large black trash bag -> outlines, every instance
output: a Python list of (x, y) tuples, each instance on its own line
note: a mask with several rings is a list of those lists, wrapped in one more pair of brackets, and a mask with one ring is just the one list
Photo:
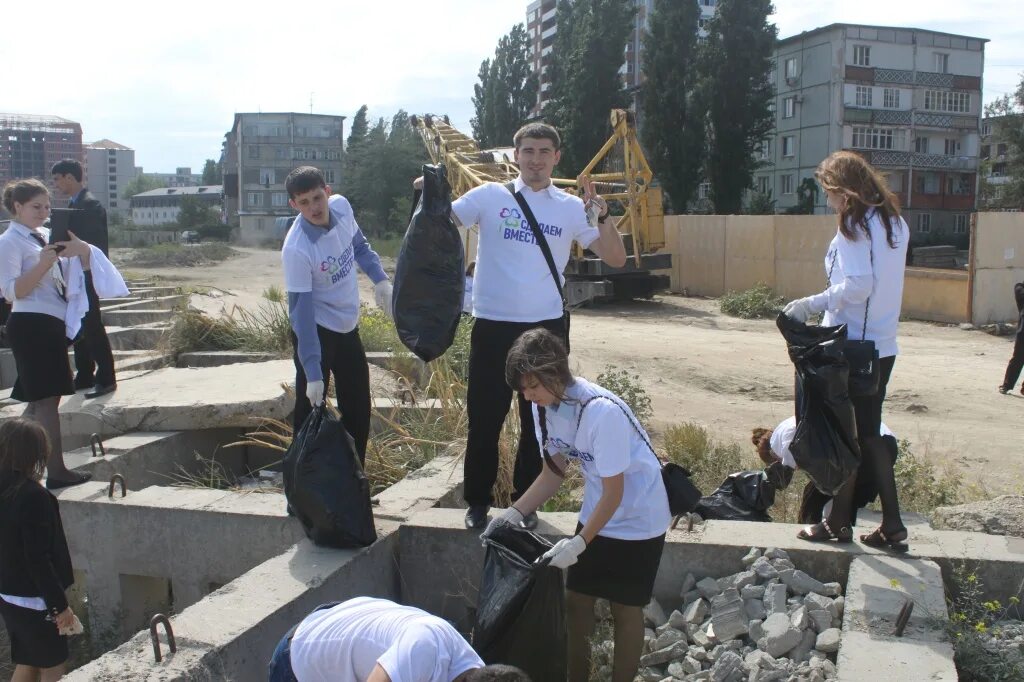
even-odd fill
[(486, 540), (487, 550), (478, 599), (473, 645), (486, 664), (501, 663), (521, 667), (534, 682), (564, 682), (567, 678), (567, 647), (563, 572), (546, 564), (536, 566), (534, 562), (553, 546), (543, 538), (519, 527), (505, 525), (500, 527)]
[(422, 194), (413, 214), (398, 255), (393, 288), (393, 315), (399, 338), (406, 347), (423, 360), (428, 362), (442, 356), (453, 342), (462, 313), (465, 281), (465, 262), (461, 236), (451, 217), (450, 189), (444, 166), (424, 165)]
[(353, 440), (337, 417), (329, 412), (325, 406), (316, 406), (296, 433), (283, 461), (284, 485), (290, 511), (300, 520), (308, 537), (317, 544), (339, 548), (352, 548), (370, 545), (377, 539), (371, 505), (369, 482), (365, 476)]
[(766, 511), (774, 504), (776, 491), (787, 487), (792, 477), (792, 471), (779, 461), (763, 470), (754, 470), (737, 472), (729, 475), (721, 485), (712, 494), (702, 498), (694, 511), (705, 520), (731, 520), (765, 522), (771, 522), (772, 518)]
[(781, 314), (777, 319), (777, 325), (786, 341), (797, 375), (797, 426), (790, 450), (799, 468), (805, 471), (818, 489), (826, 495), (835, 495), (844, 482), (858, 469), (860, 458), (854, 411), (848, 388), (849, 367), (842, 353), (848, 331), (845, 325), (826, 327), (806, 325)]

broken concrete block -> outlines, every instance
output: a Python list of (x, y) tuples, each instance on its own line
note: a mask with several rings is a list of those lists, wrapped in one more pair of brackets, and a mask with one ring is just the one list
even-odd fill
[(726, 591), (730, 589), (734, 589), (738, 590), (747, 585), (754, 585), (757, 581), (757, 575), (752, 571), (745, 571), (718, 579), (718, 585), (721, 591)]
[(763, 585), (746, 585), (740, 591), (741, 597), (744, 599), (763, 599), (765, 588)]
[(696, 588), (704, 598), (709, 600), (711, 599), (722, 591), (717, 580), (713, 578), (707, 577), (696, 583)]
[(710, 612), (709, 604), (703, 599), (700, 599), (688, 605), (683, 612), (683, 618), (685, 623), (694, 624), (702, 623)]
[(667, 672), (675, 678), (682, 678), (702, 671), (702, 667), (700, 662), (690, 656), (687, 656), (682, 659), (671, 663), (668, 667)]
[(841, 630), (837, 628), (830, 628), (817, 635), (815, 647), (816, 649), (825, 653), (833, 653), (838, 652), (841, 638)]
[(824, 583), (824, 590), (822, 594), (826, 596), (835, 598), (842, 595), (842, 585), (837, 582)]
[(678, 610), (673, 610), (668, 619), (668, 625), (673, 628), (679, 630), (684, 630), (687, 623), (682, 612)]
[(810, 610), (823, 610), (828, 611), (831, 606), (832, 608), (833, 600), (827, 597), (815, 593), (811, 593), (806, 595), (804, 602), (805, 606)]
[(799, 595), (804, 595), (810, 593), (822, 593), (825, 588), (822, 583), (800, 570), (781, 570), (779, 576), (781, 581), (788, 586), (791, 591)]
[(744, 566), (748, 567), (756, 560), (761, 556), (761, 550), (753, 546), (741, 560)]
[(648, 605), (644, 607), (643, 612), (646, 621), (656, 627), (666, 624), (668, 619), (661, 606), (656, 600), (652, 598)]
[(774, 613), (767, 618), (762, 625), (765, 635), (758, 642), (758, 647), (776, 658), (790, 651), (802, 641), (802, 632), (792, 627), (789, 619), (785, 613)]
[(686, 634), (670, 627), (657, 637), (651, 648), (656, 651), (670, 646), (680, 641), (687, 641)]
[(779, 571), (786, 570), (794, 570), (795, 566), (792, 562), (787, 559), (772, 559), (770, 561), (771, 565)]
[(814, 609), (807, 612), (813, 628), (815, 632), (820, 633), (829, 628), (832, 627), (832, 616), (825, 610)]
[(751, 652), (744, 657), (744, 662), (748, 669), (753, 670), (761, 668), (769, 669), (773, 669), (777, 667), (775, 659), (766, 652), (758, 649)]
[(686, 593), (683, 597), (683, 606), (686, 606), (698, 599), (702, 598), (702, 596), (698, 590), (694, 589)]
[(764, 552), (763, 556), (770, 560), (777, 559), (790, 560), (788, 553), (784, 550), (773, 547), (769, 547)]
[(708, 659), (708, 653), (706, 649), (701, 646), (695, 645), (689, 646), (688, 656), (700, 662), (707, 661)]
[(668, 647), (656, 650), (642, 657), (640, 661), (641, 666), (647, 667), (663, 665), (684, 656), (688, 650), (688, 644), (684, 641), (680, 641)]
[(731, 682), (742, 679), (743, 671), (743, 660), (738, 654), (732, 651), (726, 651), (715, 663), (711, 671), (711, 679), (715, 682)]
[(743, 601), (735, 589), (731, 589), (715, 597), (711, 602), (712, 620), (715, 636), (720, 641), (727, 641), (748, 633), (747, 623), (750, 619), (746, 616)]
[(761, 580), (767, 580), (778, 577), (779, 573), (769, 560), (763, 557), (761, 557), (752, 564), (751, 569)]
[(787, 587), (779, 583), (767, 585), (763, 601), (766, 613), (770, 616), (774, 614), (786, 614), (786, 597)]
[(840, 596), (833, 600), (833, 606), (835, 610), (835, 616), (841, 619), (843, 617), (845, 604), (845, 597)]
[(799, 644), (790, 651), (786, 656), (796, 663), (801, 663), (808, 660), (811, 651), (815, 649), (817, 634), (812, 629), (802, 630), (802, 638)]
[(639, 677), (645, 682), (661, 682), (664, 678), (664, 672), (654, 668), (644, 668), (639, 673)]
[(744, 599), (744, 605), (745, 611), (749, 620), (763, 620), (767, 615), (762, 599)]
[(691, 634), (691, 640), (697, 645), (701, 647), (705, 650), (713, 646), (712, 638), (708, 636), (706, 631), (702, 629), (696, 629)]
[(764, 636), (764, 631), (762, 626), (763, 620), (751, 620), (748, 624), (748, 637), (756, 643), (758, 640)]
[(790, 614), (791, 625), (795, 628), (801, 631), (807, 629), (810, 625), (809, 615), (806, 606), (801, 605)]
[(687, 592), (688, 592), (694, 589), (696, 585), (696, 580), (692, 573), (687, 573), (683, 581), (680, 592), (680, 596), (685, 596)]

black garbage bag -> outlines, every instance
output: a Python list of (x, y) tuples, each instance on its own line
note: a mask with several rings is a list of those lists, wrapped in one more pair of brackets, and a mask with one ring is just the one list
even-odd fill
[(787, 343), (789, 355), (796, 369), (797, 383), (797, 426), (790, 449), (799, 468), (805, 471), (818, 489), (826, 495), (834, 495), (842, 485), (858, 468), (860, 459), (854, 411), (848, 388), (849, 367), (843, 355), (847, 326), (825, 327), (806, 325), (781, 314), (777, 317), (777, 325)]
[(765, 522), (771, 522), (772, 518), (766, 511), (774, 504), (776, 491), (787, 487), (792, 477), (792, 471), (779, 462), (762, 471), (756, 470), (737, 472), (729, 475), (721, 485), (710, 495), (703, 497), (694, 511), (704, 519), (731, 520)]
[(423, 189), (399, 251), (393, 287), (393, 315), (399, 338), (406, 347), (423, 360), (428, 362), (442, 356), (453, 341), (462, 312), (465, 281), (465, 261), (461, 236), (451, 217), (450, 187), (447, 180), (445, 166), (423, 165)]
[(553, 546), (547, 540), (522, 528), (504, 524), (485, 540), (487, 548), (483, 574), (479, 591), (473, 645), (486, 664), (502, 663), (519, 667), (527, 673), (533, 682), (564, 682), (567, 678), (567, 644), (563, 571), (545, 564), (538, 565), (534, 562)]
[(296, 433), (283, 461), (284, 484), (290, 512), (299, 519), (308, 537), (319, 545), (341, 548), (352, 548), (370, 545), (377, 539), (371, 505), (369, 483), (363, 471), (354, 442), (338, 418), (323, 406), (316, 406)]

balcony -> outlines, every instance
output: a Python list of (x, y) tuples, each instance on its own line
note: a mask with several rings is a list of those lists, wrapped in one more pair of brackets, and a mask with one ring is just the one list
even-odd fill
[(845, 80), (881, 84), (892, 84), (910, 86), (917, 86), (975, 91), (981, 91), (981, 77), (931, 72), (846, 65), (845, 70)]
[(900, 110), (872, 109), (849, 107), (844, 107), (844, 113), (843, 117), (844, 123), (876, 124), (889, 125), (904, 125), (909, 126), (911, 122), (911, 112)]
[(862, 152), (871, 164), (878, 167), (907, 167), (952, 170), (977, 171), (978, 159), (972, 156), (952, 156), (888, 150), (873, 150), (868, 152)]
[(927, 127), (950, 128), (966, 131), (977, 132), (979, 129), (979, 118), (976, 116), (965, 116), (918, 111), (914, 111), (914, 124), (918, 126)]

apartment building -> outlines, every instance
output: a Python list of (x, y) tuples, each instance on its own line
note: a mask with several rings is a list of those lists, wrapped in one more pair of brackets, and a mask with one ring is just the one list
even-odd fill
[[(84, 162), (81, 124), (54, 116), (0, 113), (0, 187), (12, 180), (32, 177), (43, 180), (51, 189), (51, 205), (55, 207), (67, 207), (68, 198), (59, 194), (52, 185), (50, 168), (61, 159), (68, 158)], [(0, 206), (0, 214), (5, 213)]]
[[(986, 39), (910, 28), (833, 24), (778, 41), (775, 50), (775, 131), (757, 154), (766, 166), (755, 174), (755, 190), (772, 194), (780, 211), (795, 204), (800, 183), (813, 175), (818, 162), (837, 149), (849, 149), (858, 152), (887, 175), (891, 189), (898, 195), (913, 234), (920, 240), (932, 233), (966, 233), (969, 229), (969, 215), (975, 208), (978, 182), (982, 80)], [(818, 194), (816, 212), (826, 212), (825, 196)]]
[(984, 117), (982, 121), (980, 154), (981, 166), (984, 182), (989, 186), (990, 195), (986, 197), (979, 197), (979, 209), (1004, 210), (1021, 211), (1022, 207), (1009, 204), (1001, 195), (1001, 190), (1010, 180), (1008, 165), (1013, 151), (1001, 128), (1007, 123), (1020, 124), (1020, 115), (1006, 115), (1000, 116)]
[(195, 187), (201, 185), (202, 181), (202, 173), (193, 173), (191, 167), (177, 167), (174, 173), (144, 173), (149, 177), (156, 179), (165, 187)]
[(132, 222), (137, 226), (151, 226), (173, 225), (177, 223), (183, 199), (187, 197), (195, 197), (209, 207), (220, 212), (222, 204), (222, 185), (210, 186), (172, 187), (161, 188), (137, 194), (131, 197), (130, 202)]
[(119, 214), (124, 218), (131, 217), (130, 200), (122, 196), (125, 189), (136, 176), (135, 151), (128, 147), (108, 139), (102, 139), (85, 146), (85, 182), (96, 199), (104, 206), (109, 216)]
[(312, 165), (322, 169), (328, 184), (340, 184), (342, 177), (344, 116), (295, 113), (236, 113), (232, 128), (226, 135), (223, 149), (225, 209), (229, 223), (240, 227), (239, 237), (242, 244), (257, 245), (274, 238), (275, 218), (295, 214), (288, 205), (288, 198), (284, 183), (289, 172), (300, 165)]

